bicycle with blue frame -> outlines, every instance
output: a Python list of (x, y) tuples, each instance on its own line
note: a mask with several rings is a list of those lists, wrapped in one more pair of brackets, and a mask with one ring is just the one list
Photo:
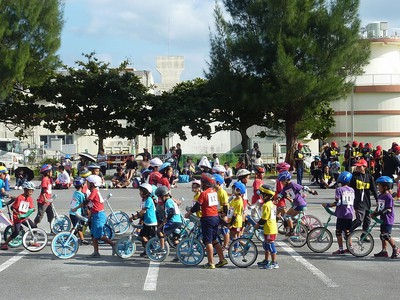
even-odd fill
[(122, 211), (114, 211), (111, 206), (109, 200), (112, 196), (111, 192), (104, 200), (111, 212), (107, 217), (107, 223), (113, 230), (116, 235), (121, 235), (125, 233), (129, 229), (130, 223), (128, 214)]
[[(8, 237), (12, 234), (13, 230), (13, 220), (10, 205), (14, 204), (15, 198), (13, 198), (7, 201), (6, 202), (3, 198), (1, 201), (3, 202), (3, 207), (6, 206), (7, 208), (7, 213), (8, 217), (0, 211), (0, 216), (1, 224), (3, 228), (5, 227), (3, 234), (4, 234), (4, 238), (6, 241)], [(20, 229), (19, 235), (9, 242), (8, 246), (12, 248), (16, 248), (22, 245), (22, 238), (25, 232), (23, 228)]]
[(128, 237), (123, 238), (118, 240), (114, 246), (115, 252), (117, 256), (123, 259), (126, 259), (132, 257), (136, 251), (137, 247), (136, 246), (136, 242), (141, 242), (141, 239), (139, 235), (139, 230), (144, 226), (140, 225), (135, 225), (131, 224), (133, 229), (132, 230)]
[(331, 220), (332, 216), (335, 216), (335, 212), (334, 212), (327, 207), (323, 206), (326, 211), (329, 215), (327, 222), (323, 226), (314, 228), (309, 231), (306, 241), (309, 248), (314, 252), (318, 253), (322, 253), (328, 250), (332, 246), (333, 240), (333, 236), (331, 232), (328, 228), (329, 224)]
[(72, 226), (72, 222), (71, 221), (67, 215), (59, 215), (54, 205), (54, 201), (57, 197), (57, 194), (54, 194), (50, 199), (46, 201), (46, 203), (50, 203), (51, 208), (53, 212), (54, 218), (50, 221), (50, 226), (52, 233), (57, 234), (57, 233), (70, 230)]

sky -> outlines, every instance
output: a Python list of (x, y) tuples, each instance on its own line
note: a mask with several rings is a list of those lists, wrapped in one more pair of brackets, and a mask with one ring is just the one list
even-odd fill
[[(118, 66), (123, 60), (129, 60), (132, 67), (138, 70), (148, 70), (152, 73), (156, 83), (161, 82), (156, 67), (156, 56), (173, 55), (185, 56), (185, 68), (181, 76), (182, 81), (204, 76), (209, 58), (210, 42), (209, 43), (210, 30), (214, 31), (213, 9), (215, 4), (215, 0), (65, 0), (64, 13), (64, 26), (61, 37), (61, 46), (58, 52), (63, 63), (69, 66), (74, 66), (76, 60), (84, 60), (82, 53), (88, 54), (94, 52), (101, 61), (109, 62), (111, 67)], [(360, 16), (363, 26), (376, 21), (387, 21), (389, 28), (400, 28), (400, 1), (394, 0), (360, 0)]]

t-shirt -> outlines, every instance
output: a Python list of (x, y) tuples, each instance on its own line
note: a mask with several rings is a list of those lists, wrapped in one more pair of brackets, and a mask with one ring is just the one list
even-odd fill
[(272, 201), (268, 201), (263, 204), (262, 209), (262, 213), (261, 218), (266, 221), (263, 228), (264, 230), (264, 234), (268, 235), (271, 234), (277, 234), (278, 230), (277, 231), (276, 212), (276, 207), (273, 203)]
[(257, 192), (259, 188), (263, 183), (263, 180), (259, 178), (256, 178), (253, 183), (253, 189), (252, 204), (256, 203), (260, 198), (261, 200), (261, 196), (257, 194)]
[(219, 212), (222, 212), (224, 206), (229, 204), (229, 200), (228, 202), (229, 197), (226, 191), (222, 188), (217, 191), (217, 195), (219, 203)]
[(136, 162), (135, 160), (133, 161), (129, 159), (125, 162), (125, 166), (126, 170), (136, 169), (138, 166), (137, 160)]
[[(200, 193), (196, 193), (198, 194), (195, 194), (193, 199), (192, 206), (193, 207), (196, 203), (198, 200), (200, 196)], [(197, 217), (201, 217), (202, 215), (201, 209), (195, 213)]]
[(168, 199), (167, 199), (164, 205), (165, 207), (165, 212), (166, 216), (168, 216), (168, 212), (171, 208), (174, 209), (175, 214), (173, 216), (168, 222), (177, 223), (181, 223), (181, 218), (178, 206), (177, 206), (176, 202), (170, 198)]
[(169, 190), (170, 188), (170, 183), (168, 178), (166, 177), (162, 177), (160, 178), (155, 178), (157, 181), (157, 187), (164, 186), (166, 186)]
[(70, 215), (74, 215), (77, 213), (81, 215), (82, 215), (82, 208), (78, 208), (76, 212), (72, 212), (72, 209), (78, 206), (84, 202), (85, 200), (85, 196), (81, 191), (75, 190), (77, 191), (74, 191), (70, 204), (70, 209), (69, 213)]
[(146, 211), (143, 217), (144, 224), (148, 226), (153, 226), (157, 225), (156, 210), (153, 200), (151, 197), (148, 197), (144, 202), (142, 209), (145, 209)]
[[(282, 182), (281, 182), (277, 179), (276, 178), (275, 192), (276, 190), (275, 197), (276, 199), (277, 197), (277, 195), (282, 191), (284, 186)], [(277, 207), (285, 207), (286, 205), (286, 199), (282, 197), (278, 200)]]
[(47, 200), (51, 198), (52, 190), (52, 181), (50, 177), (44, 176), (41, 182), (41, 188), (42, 190), (37, 201), (39, 203), (45, 203), (46, 201)]
[(157, 187), (157, 182), (161, 179), (162, 175), (160, 172), (156, 171), (152, 171), (149, 176), (149, 179), (148, 183), (152, 185), (156, 185)]
[(91, 190), (91, 194), (89, 195), (88, 199), (90, 202), (88, 206), (91, 207), (91, 212), (93, 213), (97, 213), (104, 210), (104, 200), (99, 192), (99, 191), (97, 188), (93, 188), (95, 189)]
[(202, 217), (205, 217), (218, 216), (218, 199), (217, 192), (212, 188), (208, 188), (200, 194), (198, 201), (201, 206), (202, 213)]
[(303, 186), (293, 182), (291, 182), (286, 186), (284, 187), (280, 194), (284, 196), (289, 195), (290, 197), (293, 201), (293, 205), (296, 206), (306, 206), (307, 204), (301, 193), (302, 189), (303, 191)]
[(235, 220), (232, 225), (233, 228), (241, 228), (243, 224), (243, 201), (241, 197), (235, 197), (230, 203), (230, 207), (228, 211), (227, 218), (228, 216), (229, 221), (234, 217), (232, 216), (236, 216)]
[(377, 211), (382, 211), (386, 209), (391, 209), (391, 211), (387, 213), (380, 216), (380, 219), (387, 225), (393, 225), (394, 223), (395, 216), (394, 215), (394, 203), (392, 195), (389, 193), (379, 194), (378, 198)]
[(336, 204), (335, 215), (338, 218), (348, 219), (352, 219), (354, 214), (354, 204), (355, 194), (354, 189), (349, 186), (341, 186), (335, 190), (335, 200)]
[[(32, 198), (33, 197), (26, 197), (22, 194), (16, 198), (16, 199), (12, 205), (13, 211), (13, 220), (14, 224), (21, 223), (27, 219), (28, 218), (21, 219), (21, 221), (18, 217), (19, 214), (26, 214), (29, 209), (34, 208), (34, 202)], [(14, 212), (15, 209), (18, 213)]]

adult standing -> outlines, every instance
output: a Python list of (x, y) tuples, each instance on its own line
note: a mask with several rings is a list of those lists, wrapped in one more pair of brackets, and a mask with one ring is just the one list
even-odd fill
[(298, 142), (297, 149), (294, 153), (294, 157), (296, 170), (297, 174), (297, 183), (300, 185), (302, 185), (303, 174), (304, 170), (304, 154), (302, 148), (303, 148), (303, 144)]
[(146, 157), (149, 161), (152, 159), (152, 156), (148, 150), (148, 148), (147, 147), (143, 148), (143, 150), (145, 152), (139, 154), (144, 158)]
[(100, 171), (104, 176), (106, 175), (107, 165), (107, 160), (108, 158), (103, 148), (100, 148), (98, 153), (97, 156), (97, 163), (100, 167)]
[(182, 144), (178, 143), (176, 145), (176, 151), (175, 149), (176, 153), (177, 165), (177, 169), (180, 173), (180, 167), (182, 156), (182, 152), (181, 145)]
[(369, 212), (371, 208), (371, 200), (370, 198), (372, 193), (376, 201), (378, 198), (377, 191), (374, 179), (371, 174), (366, 172), (366, 168), (368, 167), (367, 161), (361, 158), (355, 165), (356, 169), (353, 175), (349, 185), (354, 189), (355, 193), (354, 205), (355, 215), (356, 219), (353, 221), (351, 231), (362, 225), (363, 230), (366, 231), (371, 223)]
[(382, 176), (387, 176), (393, 179), (394, 179), (394, 174), (398, 174), (398, 168), (400, 168), (400, 161), (398, 157), (400, 153), (400, 146), (396, 145), (394, 142), (392, 146), (388, 151), (384, 151), (383, 156)]

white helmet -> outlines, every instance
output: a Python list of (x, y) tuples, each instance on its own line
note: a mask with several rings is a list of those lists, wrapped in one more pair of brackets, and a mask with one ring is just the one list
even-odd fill
[(91, 175), (87, 177), (86, 180), (87, 181), (90, 183), (93, 183), (95, 187), (100, 187), (102, 184), (102, 180), (100, 176), (96, 175)]
[(214, 173), (218, 173), (225, 172), (226, 170), (224, 166), (220, 165), (215, 165), (212, 169), (212, 170)]
[(236, 174), (237, 177), (243, 177), (251, 174), (250, 171), (249, 171), (246, 169), (239, 169)]
[(155, 167), (160, 167), (163, 163), (160, 158), (156, 157), (150, 160), (150, 166)]
[(151, 185), (147, 183), (143, 183), (138, 187), (146, 190), (147, 190), (149, 194), (152, 194), (153, 193), (153, 189), (152, 185)]
[(36, 187), (34, 183), (28, 181), (28, 182), (23, 183), (22, 188), (25, 189), (31, 190), (35, 190)]

